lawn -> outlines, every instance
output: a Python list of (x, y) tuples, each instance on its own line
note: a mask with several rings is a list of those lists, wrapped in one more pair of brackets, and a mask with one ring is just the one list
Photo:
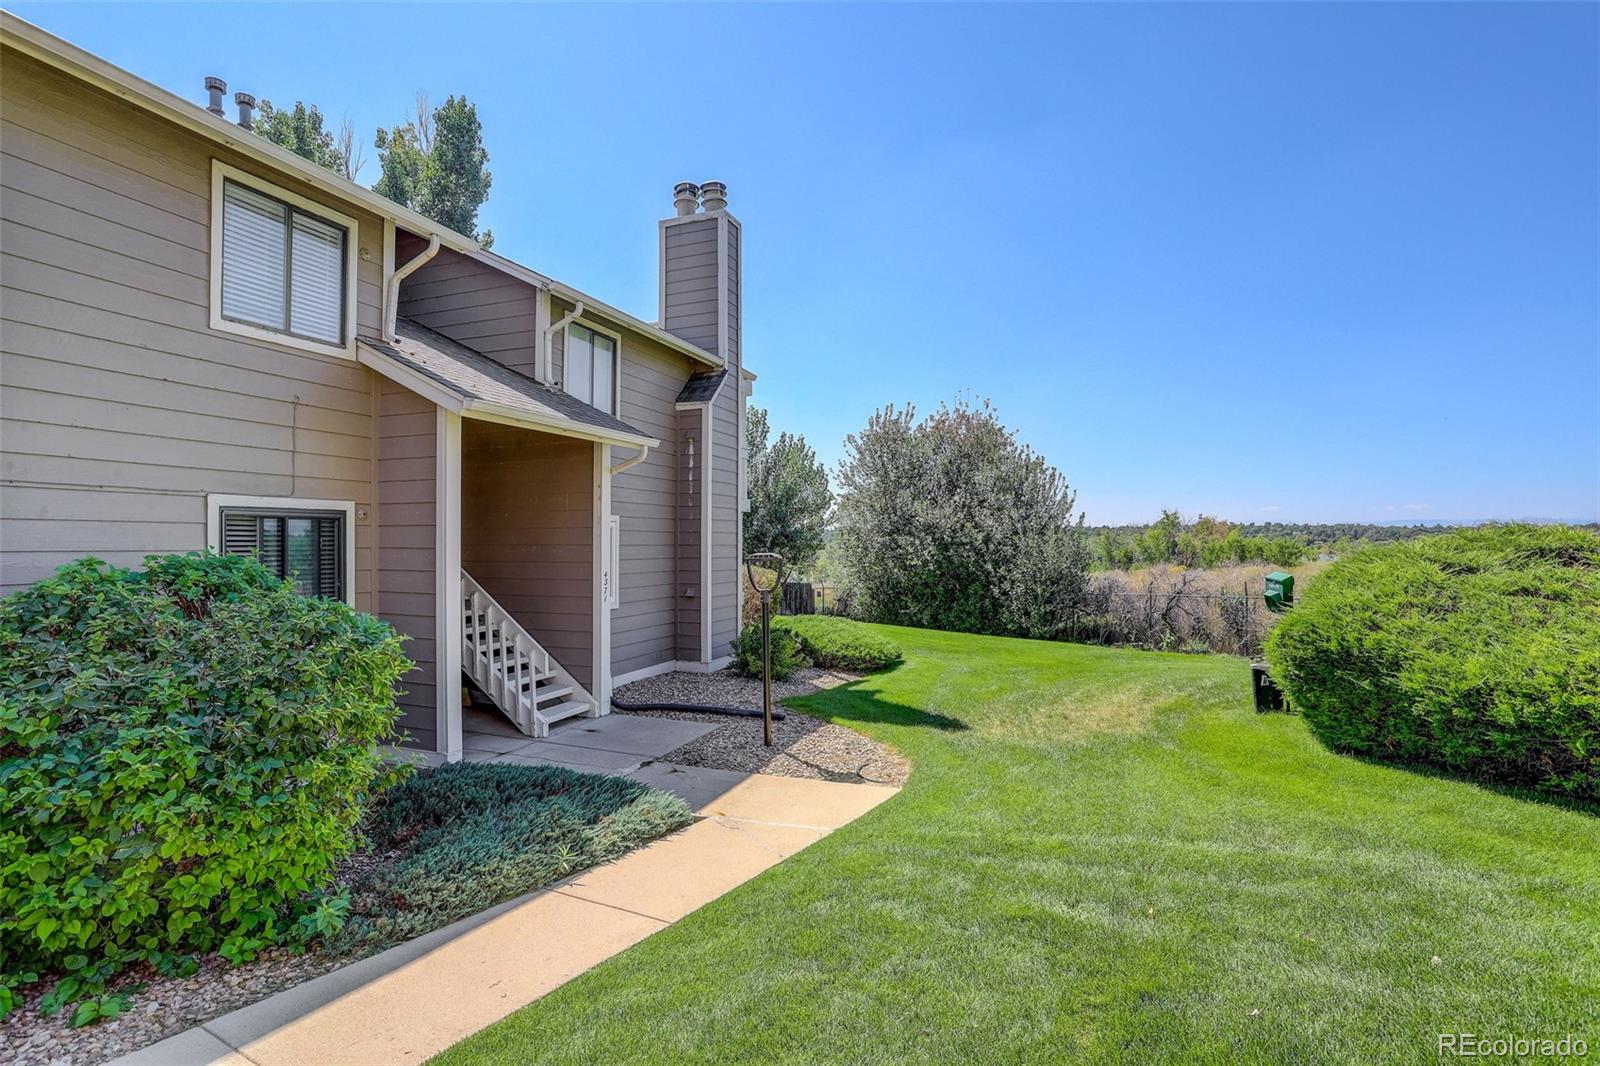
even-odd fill
[(903, 794), (776, 868), (438, 1057), (440, 1063), (813, 1061), (817, 1062), (1278, 1061), (1436, 1061), (1437, 1033), (1583, 1037), (1600, 1049), (1600, 817), (1327, 753), (1295, 717), (1252, 713), (1243, 661), (875, 627), (902, 643), (907, 659), (898, 668), (796, 704), (898, 746), (916, 765)]

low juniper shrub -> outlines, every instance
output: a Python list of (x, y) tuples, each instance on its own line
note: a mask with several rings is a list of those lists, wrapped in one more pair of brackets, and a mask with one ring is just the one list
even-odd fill
[(351, 885), (349, 921), (331, 945), (336, 950), (353, 952), (419, 935), (584, 869), (615, 859), (643, 843), (689, 825), (693, 816), (683, 799), (630, 779), (580, 772), (552, 766), (457, 763), (417, 775), (384, 792), (367, 829), (374, 853), (384, 859)]
[(773, 621), (774, 626), (793, 633), (800, 643), (801, 650), (815, 665), (828, 668), (864, 672), (880, 670), (900, 661), (903, 656), (901, 648), (891, 640), (879, 634), (863, 623), (845, 617), (821, 615), (781, 616)]
[[(776, 624), (775, 618), (770, 629), (770, 646), (772, 677), (776, 680), (787, 680), (798, 670), (810, 665), (795, 633)], [(746, 625), (732, 643), (733, 669), (746, 676), (758, 678), (763, 677), (763, 648), (762, 627), (758, 621)]]
[(1586, 802), (1600, 800), (1600, 535), (1571, 527), (1504, 526), (1476, 528), (1363, 550), (1331, 565), (1275, 627), (1266, 647), (1272, 672), (1318, 737), (1332, 748), (1395, 763), (1426, 764), (1459, 776)]
[(192, 554), (149, 558), (142, 572), (84, 559), (0, 602), (0, 990), (0, 1014), (15, 1003), (20, 985), (62, 974), (42, 1002), (46, 1012), (80, 1000), (74, 1022), (116, 1014), (126, 1001), (104, 993), (106, 980), (133, 963), (147, 962), (170, 974), (193, 969), (195, 955), (212, 951), (241, 962), (268, 945), (298, 944), (334, 933), (343, 919), (338, 899), (325, 893), (335, 863), (358, 845), (358, 824), (372, 794), (395, 776), (381, 763), (375, 744), (394, 732), (394, 684), (410, 665), (391, 627), (342, 603), (304, 597), (250, 558)]

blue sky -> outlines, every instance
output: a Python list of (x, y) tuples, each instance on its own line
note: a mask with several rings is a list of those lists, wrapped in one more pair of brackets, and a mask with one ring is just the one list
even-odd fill
[(58, 6), (18, 3), (15, 12), (155, 82), (201, 101), (207, 73), (280, 104), (302, 98), (366, 131), (402, 120), (417, 88), (477, 102), (495, 179), (483, 217), (501, 252), (653, 319), (656, 311), (656, 225), (676, 180), (722, 179), (746, 228), (746, 351), (776, 426), (801, 431), (830, 465), (872, 409), (893, 402), (928, 409), (963, 392), (993, 398), (1006, 422), (1066, 473), (1091, 521), (1145, 520), (1167, 505), (1249, 521), (1600, 517), (1600, 5), (760, 6)]

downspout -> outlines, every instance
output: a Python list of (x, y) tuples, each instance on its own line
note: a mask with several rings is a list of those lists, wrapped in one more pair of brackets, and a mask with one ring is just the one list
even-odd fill
[(640, 446), (638, 454), (609, 467), (609, 474), (614, 475), (619, 474), (642, 462), (648, 455), (651, 450), (649, 446)]
[(546, 385), (553, 385), (553, 354), (552, 345), (555, 332), (565, 329), (571, 322), (582, 315), (585, 306), (582, 300), (576, 300), (573, 310), (546, 328), (543, 334), (539, 356), (539, 380)]
[(395, 330), (398, 306), (398, 291), (400, 282), (435, 256), (440, 249), (440, 239), (438, 234), (432, 234), (426, 249), (391, 275), (388, 282), (385, 301), (386, 308), (383, 335), (384, 340), (391, 343), (396, 339)]

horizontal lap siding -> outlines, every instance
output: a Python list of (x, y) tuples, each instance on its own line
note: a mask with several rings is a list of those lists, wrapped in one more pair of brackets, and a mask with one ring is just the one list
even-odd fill
[(410, 731), (415, 744), (433, 750), (436, 737), (436, 586), (435, 581), (437, 412), (432, 402), (393, 383), (383, 381), (378, 401), (378, 432), (377, 489), (379, 512), (378, 547), (379, 589), (377, 613), (408, 638), (404, 650), (417, 667), (401, 679), (401, 727)]
[(664, 245), (665, 293), (662, 321), (663, 328), (709, 351), (718, 351), (717, 301), (718, 225), (715, 216), (692, 222), (671, 224), (665, 227)]
[(588, 442), (467, 419), (464, 425), (462, 497), (462, 566), (570, 673), (587, 688), (593, 684), (593, 490), (594, 446)]
[[(612, 508), (619, 519), (621, 568), (617, 607), (612, 614), (612, 673), (622, 674), (678, 659), (677, 616), (679, 589), (677, 478), (679, 462), (676, 398), (690, 374), (687, 360), (657, 344), (625, 334), (621, 348), (621, 418), (662, 442), (643, 462), (612, 478)], [(613, 448), (613, 459), (632, 453), (631, 449)]]
[[(530, 377), (534, 374), (537, 355), (536, 291), (532, 286), (459, 253), (447, 249), (440, 252), (403, 282), (398, 314), (414, 320)], [(426, 246), (421, 240), (405, 234), (397, 243), (397, 263), (406, 263)]]
[(731, 653), (730, 643), (737, 634), (739, 622), (739, 585), (741, 518), (737, 496), (737, 382), (731, 377), (724, 383), (712, 405), (713, 460), (712, 467), (712, 656), (715, 660)]
[[(205, 543), (205, 495), (215, 493), (353, 500), (360, 515), (355, 532), (357, 605), (370, 610), (373, 598), (373, 377), (348, 359), (308, 354), (209, 329), (210, 161), (214, 156), (249, 170), (252, 164), (8, 50), (0, 72), (0, 333), (0, 591), (22, 586), (87, 553), (124, 566), (138, 564), (146, 554), (201, 549)], [(373, 332), (380, 326), (382, 225), (374, 216), (360, 216), (357, 328)], [(327, 200), (291, 179), (268, 173), (269, 181), (314, 199)]]
[(676, 411), (676, 438), (679, 455), (676, 480), (677, 545), (676, 550), (678, 594), (676, 620), (677, 659), (684, 662), (700, 661), (703, 655), (701, 626), (700, 595), (702, 564), (700, 527), (704, 480), (703, 467), (705, 450), (702, 430), (703, 408), (697, 406)]

